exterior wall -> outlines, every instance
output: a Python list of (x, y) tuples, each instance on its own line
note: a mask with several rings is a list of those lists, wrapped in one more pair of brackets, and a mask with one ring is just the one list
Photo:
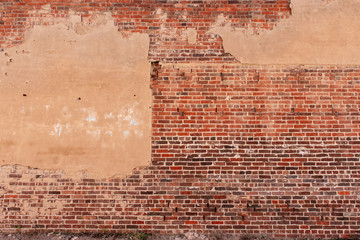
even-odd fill
[[(317, 9), (329, 11), (319, 14), (319, 24), (312, 29), (320, 29), (329, 17), (346, 22), (356, 15), (359, 4), (354, 1), (349, 2), (312, 0), (300, 1), (263, 0), (249, 1), (122, 0), (118, 1), (4, 1), (0, 3), (0, 42), (3, 54), (1, 58), (0, 99), (7, 104), (1, 107), (1, 174), (0, 227), (4, 232), (19, 231), (123, 232), (136, 230), (166, 233), (181, 233), (186, 231), (260, 234), (286, 238), (310, 236), (326, 238), (355, 236), (360, 233), (360, 207), (359, 116), (360, 68), (358, 64), (356, 22), (346, 32), (338, 26), (329, 31), (319, 30), (319, 35), (345, 33), (332, 42), (327, 38), (298, 38), (294, 30), (302, 20), (316, 19)], [(111, 110), (126, 104), (140, 106), (134, 111), (142, 121), (138, 123), (144, 133), (151, 132), (151, 148), (146, 148), (147, 139), (128, 139), (121, 132), (135, 133), (135, 128), (124, 119), (105, 119)], [(63, 106), (72, 117), (68, 122), (74, 124), (87, 119), (78, 106), (78, 96), (84, 101), (83, 108), (96, 110), (97, 121), (77, 126), (75, 132), (63, 132), (65, 139), (50, 134), (55, 120), (65, 121)], [(42, 112), (47, 94), (62, 88), (51, 100), (59, 108), (44, 119)], [(92, 149), (103, 154), (85, 154), (78, 156), (77, 151), (63, 152), (75, 144), (76, 148)], [(101, 136), (91, 146), (87, 130), (100, 129)], [(110, 126), (122, 127), (114, 138), (104, 139)], [(64, 150), (40, 159), (38, 152), (45, 152), (52, 148)], [(290, 49), (306, 41), (309, 47), (302, 51)], [(310, 58), (323, 43), (330, 47), (323, 48), (318, 58)], [(18, 114), (24, 106), (30, 112), (25, 118)], [(103, 143), (117, 146), (105, 152)], [(287, 47), (271, 43), (284, 40)], [(29, 77), (32, 87), (22, 86)], [(342, 57), (337, 56), (339, 48), (345, 51)], [(38, 135), (35, 146), (29, 144)], [(24, 136), (19, 133), (25, 130), (30, 134)], [(343, 40), (347, 47), (337, 46)], [(99, 83), (107, 83), (98, 89)]]
[(134, 167), (149, 164), (151, 155), (151, 91), (149, 87), (150, 64), (147, 59), (147, 55), (149, 38), (144, 34), (135, 34), (127, 38), (123, 38), (106, 15), (95, 19), (99, 25), (87, 30), (79, 21), (74, 20), (46, 27), (36, 26), (30, 33), (26, 34), (24, 43), (10, 48), (0, 57), (2, 64), (0, 75), (3, 76), (0, 92), (2, 102), (7, 102), (0, 106), (3, 117), (0, 125), (2, 130), (0, 137), (2, 165), (18, 164), (45, 169), (63, 169), (70, 176), (78, 178), (88, 177), (103, 178), (131, 174)]

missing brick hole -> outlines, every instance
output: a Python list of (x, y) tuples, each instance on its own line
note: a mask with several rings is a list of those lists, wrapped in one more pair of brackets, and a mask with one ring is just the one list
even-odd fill
[(151, 63), (151, 69), (150, 73), (151, 79), (155, 80), (156, 79), (158, 78), (158, 70), (160, 67), (159, 61), (154, 61), (152, 62)]

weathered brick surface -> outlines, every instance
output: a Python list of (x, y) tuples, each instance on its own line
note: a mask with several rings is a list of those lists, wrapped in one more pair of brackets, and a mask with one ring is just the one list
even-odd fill
[[(11, 46), (22, 42), (25, 30), (33, 25), (46, 24), (53, 24), (62, 19), (67, 18), (74, 12), (91, 23), (93, 14), (108, 12), (113, 16), (115, 24), (119, 27), (119, 31), (126, 33), (148, 33), (150, 37), (150, 44), (149, 59), (171, 62), (202, 61), (224, 61), (229, 62), (236, 61), (231, 55), (225, 54), (222, 45), (221, 37), (206, 32), (215, 24), (218, 15), (222, 15), (227, 18), (229, 23), (238, 28), (272, 29), (280, 19), (285, 18), (290, 14), (289, 0), (275, 0), (271, 1), (265, 0), (248, 1), (238, 0), (233, 1), (227, 0), (208, 1), (196, 0), (141, 0), (73, 1), (49, 1), (45, 0), (33, 1), (14, 1), (1, 1), (0, 6), (0, 34), (0, 47)], [(184, 31), (189, 28), (195, 29), (197, 33), (197, 44), (188, 44)], [(49, 3), (49, 11), (38, 11)]]
[(60, 171), (48, 171), (15, 167), (3, 167), (2, 172), (8, 174), (2, 177), (3, 184), (1, 229), (8, 231), (20, 226), (24, 229), (82, 231), (127, 231), (137, 229), (154, 232), (179, 232), (191, 230), (207, 233), (215, 230), (230, 233), (255, 233), (268, 234), (277, 237), (294, 237), (308, 235), (323, 237), (347, 236), (359, 233), (359, 171), (360, 167), (359, 158), (359, 85), (360, 68), (355, 66), (343, 67), (306, 67), (222, 65), (168, 65), (157, 65), (157, 76), (153, 76), (153, 160), (151, 166), (135, 171), (133, 175), (123, 179), (104, 181), (85, 179), (78, 181), (66, 178)]
[[(359, 116), (360, 66), (280, 66), (242, 65), (234, 62), (234, 57), (224, 54), (219, 37), (205, 34), (220, 13), (228, 16), (236, 27), (272, 28), (277, 21), (289, 14), (288, 1), (125, 1), (1, 1), (0, 42), (3, 49), (22, 42), (24, 31), (32, 21), (28, 12), (51, 2), (51, 13), (55, 19), (67, 17), (71, 9), (85, 17), (95, 11), (111, 11), (120, 32), (147, 32), (151, 38), (149, 57), (154, 62), (150, 86), (153, 92), (152, 135), (152, 165), (134, 171), (132, 175), (122, 179), (112, 179), (105, 181), (91, 179), (73, 180), (60, 171), (41, 170), (17, 166), (2, 166), (1, 171), (0, 230), (13, 231), (17, 229), (78, 232), (89, 231), (96, 232), (113, 231), (120, 232), (136, 230), (167, 233), (179, 233), (190, 230), (206, 233), (217, 231), (228, 233), (258, 233), (281, 237), (313, 236), (327, 238), (360, 234), (360, 161)], [(181, 38), (182, 28), (197, 28), (201, 41), (192, 46)], [(159, 28), (162, 16), (155, 14), (160, 7), (167, 16), (163, 29)], [(177, 16), (186, 13), (187, 22)], [(48, 23), (39, 15), (39, 24)]]
[(202, 229), (221, 229), (231, 232), (242, 230), (253, 233), (264, 232), (280, 236), (294, 237), (300, 234), (311, 234), (323, 237), (354, 233), (359, 232), (359, 166), (359, 117), (358, 102), (360, 67), (307, 66), (301, 67), (287, 66), (191, 65), (173, 66), (167, 65), (160, 68), (158, 78), (153, 84), (154, 93), (153, 126), (153, 164), (164, 171), (164, 179), (169, 179), (170, 183), (176, 183), (187, 197), (203, 204), (209, 202), (211, 206), (189, 214), (187, 221), (199, 221), (191, 224)]

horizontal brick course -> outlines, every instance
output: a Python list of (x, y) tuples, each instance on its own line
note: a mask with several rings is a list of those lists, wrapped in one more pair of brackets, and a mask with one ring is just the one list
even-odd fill
[[(353, 66), (306, 66), (302, 67), (276, 66), (255, 66), (210, 64), (198, 65), (186, 64), (180, 65), (158, 64), (158, 77), (152, 79), (153, 98), (153, 160), (151, 166), (139, 169), (127, 178), (104, 181), (85, 179), (79, 182), (69, 179), (63, 179), (62, 173), (18, 167), (8, 167), (4, 169), (20, 177), (10, 179), (11, 193), (7, 194), (2, 202), (3, 217), (0, 227), (5, 230), (13, 230), (17, 224), (24, 229), (42, 229), (78, 232), (85, 231), (107, 231), (121, 232), (136, 229), (150, 232), (175, 233), (192, 230), (204, 233), (220, 230), (225, 233), (269, 234), (275, 237), (295, 237), (309, 235), (326, 238), (353, 235), (359, 232), (359, 175), (358, 146), (360, 142), (357, 129), (359, 96), (356, 79), (360, 76), (360, 68)], [(346, 89), (345, 95), (339, 94), (338, 89)], [(185, 90), (192, 94), (186, 95), (178, 94)], [(254, 83), (254, 75), (259, 77)], [(16, 196), (29, 196), (22, 199)]]

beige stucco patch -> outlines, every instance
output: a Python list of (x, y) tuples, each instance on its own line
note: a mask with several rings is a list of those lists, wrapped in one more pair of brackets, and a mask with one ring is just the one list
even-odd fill
[(147, 60), (149, 39), (147, 35), (136, 34), (124, 39), (111, 20), (101, 20), (94, 28), (82, 27), (80, 22), (67, 22), (51, 26), (36, 26), (26, 34), (25, 43), (1, 53), (0, 60), (0, 129), (0, 160), (2, 165), (17, 164), (46, 169), (62, 169), (73, 177), (84, 177), (107, 178), (116, 175), (130, 174), (133, 168), (150, 163), (151, 141), (151, 93), (149, 79), (150, 66)]
[(195, 44), (197, 41), (197, 33), (196, 29), (192, 28), (188, 28), (186, 31), (188, 42), (190, 44)]
[[(240, 29), (233, 29), (226, 23), (226, 19), (219, 19), (218, 24), (210, 32), (220, 35), (223, 39), (223, 43), (225, 51), (230, 53), (236, 57), (241, 63), (259, 64), (360, 64), (360, 58), (358, 53), (360, 52), (360, 1), (356, 0), (335, 0), (331, 1), (317, 0), (292, 0), (291, 4), (292, 12), (292, 16), (279, 22), (277, 26), (272, 30), (258, 32), (251, 29), (246, 30)], [(225, 28), (221, 23), (225, 23)]]

